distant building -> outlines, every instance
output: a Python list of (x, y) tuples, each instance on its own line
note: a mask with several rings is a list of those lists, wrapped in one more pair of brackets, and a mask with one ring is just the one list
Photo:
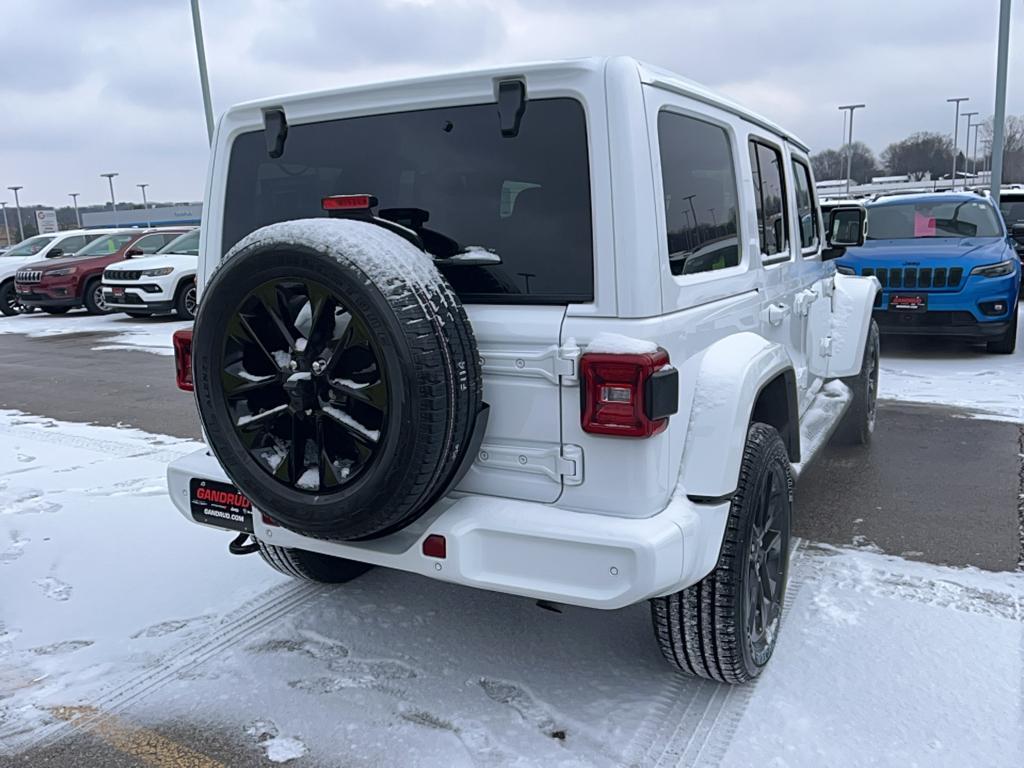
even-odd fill
[(119, 226), (132, 227), (190, 225), (200, 225), (202, 213), (202, 203), (191, 204), (157, 207), (145, 209), (119, 209), (115, 212), (111, 210), (82, 213), (82, 225), (86, 228), (110, 227)]

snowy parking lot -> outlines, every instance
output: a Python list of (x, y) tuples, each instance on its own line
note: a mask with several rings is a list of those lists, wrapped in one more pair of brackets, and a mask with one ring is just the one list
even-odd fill
[[(1024, 738), (1024, 574), (912, 562), (856, 540), (841, 548), (803, 539), (793, 555), (784, 629), (772, 664), (756, 685), (734, 688), (670, 675), (651, 638), (646, 604), (608, 613), (581, 609), (542, 610), (531, 600), (466, 589), (377, 568), (351, 584), (333, 587), (288, 581), (254, 557), (231, 557), (225, 548), (229, 536), (188, 524), (165, 497), (166, 462), (197, 448), (193, 441), (124, 428), (76, 423), (10, 409), (0, 411), (0, 757), (19, 765), (480, 765), (708, 765), (731, 766), (955, 765), (1018, 766)], [(883, 398), (952, 406), (951, 430), (964, 415), (1024, 424), (1024, 354), (993, 356), (967, 346), (884, 340), (881, 389)], [(84, 332), (98, 362), (131, 348), (168, 355), (175, 322), (33, 315), (0, 323), (0, 335), (32, 335), (45, 345), (54, 337)], [(1007, 500), (1018, 492), (1018, 477), (1006, 477)], [(131, 353), (149, 364), (171, 361)], [(186, 396), (172, 407), (192, 408)]]

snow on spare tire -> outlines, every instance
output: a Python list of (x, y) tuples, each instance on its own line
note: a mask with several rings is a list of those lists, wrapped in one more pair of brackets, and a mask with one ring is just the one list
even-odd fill
[(369, 223), (340, 219), (310, 219), (275, 224), (253, 232), (231, 249), (207, 285), (194, 326), (193, 357), (195, 393), (209, 445), (230, 478), (249, 496), (255, 507), (290, 529), (312, 536), (347, 540), (378, 536), (413, 522), (443, 491), (466, 451), (481, 399), (481, 376), (476, 341), (462, 305), (427, 255), (396, 234)]

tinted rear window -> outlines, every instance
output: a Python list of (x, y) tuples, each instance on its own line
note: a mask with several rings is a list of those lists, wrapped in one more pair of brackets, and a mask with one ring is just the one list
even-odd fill
[(224, 253), (251, 231), (270, 223), (325, 215), (320, 200), (328, 195), (370, 193), (380, 200), (379, 214), (418, 229), (429, 251), (442, 258), (479, 246), (500, 255), (502, 265), (441, 267), (464, 301), (503, 303), (561, 303), (593, 300), (593, 256), (589, 169), (585, 114), (580, 102), (570, 98), (528, 101), (518, 137), (502, 137), (495, 104), (433, 109), (290, 126), (282, 158), (269, 158), (263, 131), (241, 134), (232, 146), (226, 193), (222, 249)]

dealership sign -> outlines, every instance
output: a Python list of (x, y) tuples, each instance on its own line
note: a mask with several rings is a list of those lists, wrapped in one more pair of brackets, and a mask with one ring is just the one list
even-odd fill
[(59, 230), (56, 211), (53, 209), (38, 209), (35, 213), (39, 234), (48, 234), (57, 233)]

